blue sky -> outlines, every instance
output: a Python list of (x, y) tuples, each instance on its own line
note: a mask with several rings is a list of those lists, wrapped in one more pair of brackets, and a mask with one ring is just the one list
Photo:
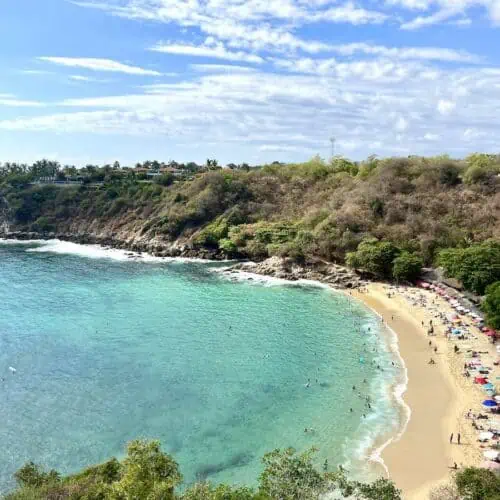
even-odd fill
[(336, 136), (336, 152), (358, 160), (371, 154), (383, 156), (447, 153), (459, 157), (474, 151), (499, 152), (500, 131), (500, 0), (127, 0), (5, 0), (0, 8), (0, 32), (3, 38), (0, 53), (0, 161), (31, 161), (43, 157), (79, 165), (117, 161), (127, 164), (149, 159), (203, 162), (208, 157), (217, 157), (221, 163), (259, 163), (276, 160), (301, 161), (315, 154), (329, 155), (329, 137)]

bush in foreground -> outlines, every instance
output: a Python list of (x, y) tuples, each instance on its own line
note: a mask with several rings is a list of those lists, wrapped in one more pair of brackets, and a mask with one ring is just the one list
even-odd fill
[(101, 500), (107, 499), (116, 500), (319, 500), (325, 492), (335, 491), (342, 497), (363, 500), (401, 500), (401, 494), (389, 480), (381, 479), (370, 485), (347, 480), (342, 471), (332, 472), (318, 471), (313, 462), (315, 449), (300, 454), (291, 448), (284, 450), (275, 450), (263, 457), (264, 469), (255, 488), (222, 484), (200, 483), (192, 485), (182, 492), (175, 492), (182, 480), (178, 465), (172, 457), (162, 452), (158, 441), (137, 441), (130, 442), (127, 448), (127, 455), (121, 462), (114, 458), (102, 464), (88, 468), (79, 473), (65, 477), (60, 476), (55, 470), (47, 472), (30, 462), (15, 474), (19, 489), (6, 496), (5, 500), (40, 500), (44, 499)]

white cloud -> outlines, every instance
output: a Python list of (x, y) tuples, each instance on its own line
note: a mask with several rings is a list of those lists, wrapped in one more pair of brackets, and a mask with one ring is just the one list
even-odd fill
[(69, 77), (71, 80), (83, 82), (90, 82), (95, 81), (95, 80), (89, 77), (78, 75), (70, 75)]
[(403, 116), (399, 116), (396, 121), (394, 127), (397, 131), (402, 132), (406, 131), (408, 129), (409, 123)]
[(473, 8), (483, 8), (492, 24), (496, 25), (500, 23), (500, 3), (496, 0), (389, 0), (388, 4), (399, 6), (407, 9), (424, 11), (429, 14), (419, 16), (403, 23), (401, 27), (408, 30), (412, 30), (441, 23), (450, 20), (455, 24), (464, 25), (470, 24), (470, 18), (459, 17), (466, 15), (469, 10)]
[(456, 103), (453, 101), (446, 100), (444, 99), (440, 99), (438, 103), (437, 108), (440, 114), (445, 115), (447, 115), (451, 113), (456, 107)]
[(29, 100), (20, 100), (8, 95), (6, 97), (2, 97), (0, 94), (0, 106), (11, 107), (22, 107), (20, 108), (29, 107), (43, 107), (44, 105), (42, 102)]
[(197, 46), (193, 45), (171, 43), (173, 44), (160, 43), (150, 49), (153, 51), (172, 54), (211, 58), (223, 59), (231, 61), (241, 61), (260, 64), (264, 61), (261, 57), (254, 54), (250, 54), (242, 51), (233, 51), (227, 50), (225, 46), (220, 42), (216, 42)]
[(197, 72), (204, 73), (217, 73), (221, 72), (236, 73), (245, 73), (257, 71), (254, 67), (242, 66), (238, 65), (220, 64), (190, 64), (190, 68)]
[(140, 68), (141, 67), (132, 66), (108, 59), (94, 58), (81, 58), (59, 57), (38, 57), (39, 60), (56, 64), (68, 67), (74, 67), (86, 69), (94, 71), (113, 72), (123, 73), (132, 75), (153, 76), (161, 76), (161, 73), (157, 71)]
[[(372, 153), (375, 148), (378, 154), (396, 154), (414, 150), (417, 143), (424, 150), (426, 143), (434, 151), (444, 150), (458, 152), (472, 147), (478, 150), (493, 150), (500, 126), (500, 87), (498, 83), (499, 71), (493, 68), (481, 68), (434, 70), (435, 78), (426, 77), (426, 67), (412, 62), (402, 62), (379, 71), (358, 61), (333, 65), (333, 74), (268, 73), (257, 70), (249, 72), (203, 71), (188, 80), (147, 86), (137, 93), (93, 98), (68, 99), (58, 104), (69, 111), (59, 113), (52, 111), (44, 116), (28, 117), (0, 121), (0, 128), (4, 130), (46, 130), (69, 133), (122, 134), (153, 137), (169, 137), (173, 144), (195, 142), (202, 136), (213, 145), (244, 145), (264, 154), (287, 148), (291, 157), (313, 150), (323, 153), (328, 150), (328, 137), (332, 134), (337, 137), (344, 151), (358, 157)], [(457, 94), (467, 95), (467, 106), (455, 107), (452, 115), (447, 114)], [(445, 114), (436, 113), (440, 101)]]
[(375, 45), (363, 43), (354, 43), (332, 46), (332, 50), (343, 55), (352, 55), (357, 53), (361, 53), (369, 55), (381, 56), (389, 58), (408, 60), (418, 60), (439, 61), (476, 63), (480, 62), (480, 58), (467, 52), (445, 48), (431, 47), (388, 47), (379, 45)]
[(430, 133), (426, 133), (424, 136), (424, 140), (429, 141), (433, 141), (431, 142), (437, 141), (441, 138), (440, 137), (438, 134)]

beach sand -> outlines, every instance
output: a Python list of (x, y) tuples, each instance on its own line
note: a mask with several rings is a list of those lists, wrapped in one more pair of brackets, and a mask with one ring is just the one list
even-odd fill
[[(407, 500), (427, 499), (432, 488), (451, 478), (453, 463), (457, 463), (459, 467), (478, 466), (482, 460), (482, 451), (477, 440), (477, 431), (472, 428), (472, 421), (464, 417), (470, 409), (477, 414), (481, 409), (481, 401), (486, 398), (479, 388), (472, 383), (473, 379), (462, 376), (464, 361), (463, 354), (455, 354), (453, 349), (454, 343), (446, 339), (441, 321), (434, 317), (437, 312), (453, 313), (452, 308), (446, 301), (433, 292), (410, 288), (396, 287), (375, 283), (367, 286), (367, 293), (352, 292), (353, 296), (361, 300), (384, 318), (385, 323), (397, 334), (400, 352), (408, 371), (408, 389), (402, 397), (411, 409), (411, 416), (406, 430), (399, 439), (390, 443), (381, 454), (391, 476)], [(476, 338), (462, 342), (472, 346), (477, 351), (490, 351), (491, 366), (494, 358), (494, 349), (486, 336), (474, 329)], [(419, 297), (426, 297), (427, 307), (411, 304)], [(435, 336), (428, 336), (427, 329), (432, 318), (435, 329)], [(461, 445), (456, 444), (456, 435), (461, 433)], [(450, 433), (454, 433), (453, 445), (449, 443)], [(431, 357), (436, 361), (435, 365), (428, 364)], [(438, 352), (434, 353), (433, 347), (438, 347)], [(387, 297), (390, 289), (391, 297)], [(422, 328), (422, 320), (426, 326)]]

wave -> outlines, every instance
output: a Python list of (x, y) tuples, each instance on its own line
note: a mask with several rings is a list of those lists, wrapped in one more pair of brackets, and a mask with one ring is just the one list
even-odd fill
[(6, 239), (0, 238), (0, 245), (31, 245), (42, 244), (46, 242), (46, 240), (24, 240), (10, 239)]
[[(371, 436), (365, 436), (365, 439), (361, 440), (358, 453), (371, 462), (380, 465), (384, 470), (387, 476), (389, 476), (389, 470), (382, 457), (382, 453), (390, 444), (399, 440), (405, 432), (411, 418), (411, 407), (404, 401), (403, 396), (407, 390), (408, 384), (408, 370), (400, 352), (398, 338), (396, 332), (385, 323), (383, 323), (383, 328), (379, 330), (381, 340), (384, 341), (383, 334), (386, 333), (386, 340), (389, 339), (389, 354), (396, 362), (400, 372), (395, 376), (401, 380), (394, 384), (394, 378), (384, 380), (385, 384), (381, 385), (383, 391), (389, 390), (389, 402), (394, 408), (394, 402), (399, 410), (398, 419), (392, 424), (399, 424), (396, 432), (381, 444), (377, 446), (377, 442), (384, 434), (386, 435), (392, 431), (386, 429), (371, 433)], [(359, 301), (363, 305), (367, 308), (380, 319), (384, 320), (380, 314)], [(373, 381), (378, 385), (378, 380)]]
[(203, 263), (214, 263), (205, 259), (196, 258), (174, 257), (156, 257), (147, 253), (143, 253), (133, 252), (129, 250), (116, 249), (94, 244), (87, 245), (64, 241), (56, 239), (50, 240), (5, 240), (0, 240), (0, 244), (11, 245), (24, 245), (32, 247), (26, 249), (26, 252), (33, 253), (46, 253), (70, 255), (93, 259), (109, 259), (122, 262), (129, 261), (151, 263), (188, 263), (192, 262)]
[(314, 280), (300, 279), (295, 281), (269, 276), (262, 275), (246, 271), (238, 270), (231, 270), (229, 273), (227, 267), (219, 267), (211, 270), (211, 271), (219, 274), (224, 278), (234, 282), (244, 282), (269, 287), (277, 286), (300, 287), (310, 287), (321, 288), (329, 290), (335, 290), (327, 284)]
[(408, 371), (399, 349), (399, 343), (397, 335), (393, 329), (386, 325), (385, 328), (391, 335), (391, 340), (390, 345), (392, 353), (396, 356), (402, 369), (403, 380), (394, 386), (392, 394), (393, 398), (402, 410), (405, 416), (397, 434), (391, 437), (372, 452), (370, 459), (372, 462), (376, 462), (382, 465), (388, 476), (389, 472), (387, 467), (381, 456), (383, 452), (391, 443), (399, 441), (405, 432), (410, 421), (412, 412), (410, 407), (404, 400), (403, 396), (408, 387)]

